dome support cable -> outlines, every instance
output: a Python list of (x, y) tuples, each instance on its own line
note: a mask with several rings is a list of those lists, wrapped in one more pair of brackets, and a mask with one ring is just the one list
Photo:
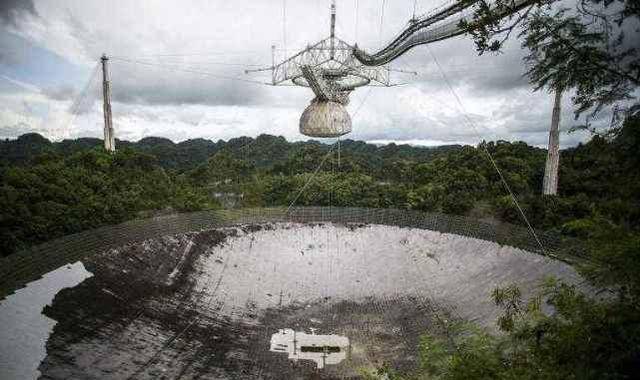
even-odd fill
[(286, 16), (286, 0), (283, 0), (282, 4), (282, 8), (283, 28), (283, 46), (285, 54), (287, 54), (287, 32), (286, 27), (287, 23)]
[(293, 201), (291, 202), (286, 211), (287, 215), (288, 214), (304, 191), (305, 191), (312, 181), (316, 176), (329, 156), (332, 154), (335, 143), (330, 146), (329, 151), (323, 158), (319, 164), (314, 171), (312, 175), (309, 179), (297, 194)]
[[(503, 174), (485, 144), (481, 144), (483, 150), (491, 164), (497, 173), (502, 183), (516, 207), (527, 227), (530, 233), (535, 240), (540, 249), (542, 254), (546, 256), (547, 254), (545, 249), (535, 230), (518, 202), (517, 198), (508, 184)], [(460, 98), (451, 84), (448, 77), (444, 71), (432, 50), (427, 45), (427, 49), (445, 82), (449, 90), (452, 94), (459, 108), (459, 111), (467, 123), (474, 131), (478, 139), (483, 139), (476, 125), (469, 116)]]

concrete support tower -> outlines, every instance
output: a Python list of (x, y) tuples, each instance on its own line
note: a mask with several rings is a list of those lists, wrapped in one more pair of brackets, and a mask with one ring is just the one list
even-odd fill
[(104, 142), (105, 150), (112, 153), (115, 152), (115, 136), (112, 121), (111, 105), (110, 98), (111, 98), (110, 81), (108, 67), (108, 58), (104, 53), (101, 58), (103, 77), (103, 102), (104, 124)]
[(549, 133), (548, 154), (546, 162), (543, 184), (543, 195), (556, 195), (558, 186), (558, 176), (560, 152), (559, 151), (559, 128), (562, 93), (562, 89), (557, 89), (555, 93), (554, 107), (553, 108), (551, 125)]

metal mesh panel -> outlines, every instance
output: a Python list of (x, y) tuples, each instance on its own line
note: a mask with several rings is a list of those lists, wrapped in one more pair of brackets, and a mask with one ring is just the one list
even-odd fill
[[(287, 212), (285, 208), (267, 208), (206, 211), (173, 215), (141, 220), (135, 220), (112, 226), (108, 226), (63, 237), (1, 259), (0, 264), (0, 299), (56, 268), (82, 259), (100, 252), (157, 237), (242, 224), (256, 224), (276, 222), (321, 223), (327, 222), (344, 224), (349, 223), (377, 224), (429, 230), (460, 235), (512, 246), (536, 253), (543, 253), (526, 228), (507, 224), (496, 225), (460, 216), (392, 209), (346, 208), (326, 207), (298, 207)], [(556, 234), (538, 234), (547, 255), (565, 261), (572, 262), (583, 259), (583, 249), (574, 241), (561, 240)]]

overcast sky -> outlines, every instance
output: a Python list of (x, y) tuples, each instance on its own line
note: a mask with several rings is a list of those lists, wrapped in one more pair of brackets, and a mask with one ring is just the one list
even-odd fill
[[(273, 87), (221, 77), (266, 81), (270, 75), (245, 75), (244, 69), (271, 65), (271, 45), (277, 45), (279, 59), (329, 35), (329, 0), (140, 1), (122, 0), (0, 0), (0, 138), (12, 138), (26, 132), (38, 132), (51, 139), (102, 136), (101, 73), (91, 76), (102, 53), (115, 57), (111, 61), (114, 125), (118, 139), (136, 140), (148, 136), (159, 136), (181, 141), (192, 138), (227, 139), (243, 135), (254, 136), (264, 133), (284, 136), (290, 140), (308, 139), (298, 133), (298, 118), (313, 96), (309, 89), (296, 87)], [(523, 140), (533, 145), (546, 146), (553, 96), (545, 92), (533, 92), (523, 75), (522, 51), (517, 40), (511, 41), (502, 54), (477, 56), (473, 43), (468, 37), (458, 37), (413, 50), (393, 63), (392, 68), (417, 71), (418, 75), (394, 74), (394, 81), (405, 85), (391, 88), (361, 88), (352, 93), (349, 107), (353, 120), (353, 132), (350, 138), (376, 142), (395, 142), (431, 145), (458, 143), (474, 144), (483, 139)], [(378, 48), (406, 25), (413, 12), (414, 0), (338, 0), (337, 35), (370, 51)], [(428, 50), (436, 56), (477, 129), (470, 128)], [(570, 99), (568, 94), (564, 99), (561, 128), (564, 132), (574, 124)], [(580, 133), (562, 133), (562, 146), (572, 146), (588, 137)], [(417, 0), (417, 7), (420, 14), (447, 0)], [(114, 59), (118, 58), (162, 65), (150, 66)], [(71, 108), (80, 110), (77, 118), (69, 114)], [(204, 72), (210, 75), (182, 72), (175, 69)], [(79, 98), (78, 94), (86, 87), (87, 96)]]

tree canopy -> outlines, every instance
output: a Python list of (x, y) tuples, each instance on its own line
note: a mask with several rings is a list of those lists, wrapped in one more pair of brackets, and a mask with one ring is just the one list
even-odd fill
[[(528, 69), (527, 76), (535, 89), (562, 90), (573, 90), (576, 118), (582, 114), (588, 113), (583, 126), (588, 127), (590, 120), (606, 107), (616, 105), (616, 110), (633, 111), (639, 106), (634, 94), (640, 85), (640, 32), (640, 7), (636, 0), (576, 0), (575, 7), (570, 8), (550, 0), (536, 0), (523, 10), (503, 19), (497, 16), (500, 12), (513, 6), (512, 0), (496, 0), (490, 4), (484, 1), (478, 2), (471, 20), (462, 23), (475, 40), (477, 49), (480, 53), (500, 51), (506, 41), (511, 37), (514, 29), (523, 46), (528, 52), (524, 59)], [(459, 0), (464, 3), (476, 3), (475, 0)]]

